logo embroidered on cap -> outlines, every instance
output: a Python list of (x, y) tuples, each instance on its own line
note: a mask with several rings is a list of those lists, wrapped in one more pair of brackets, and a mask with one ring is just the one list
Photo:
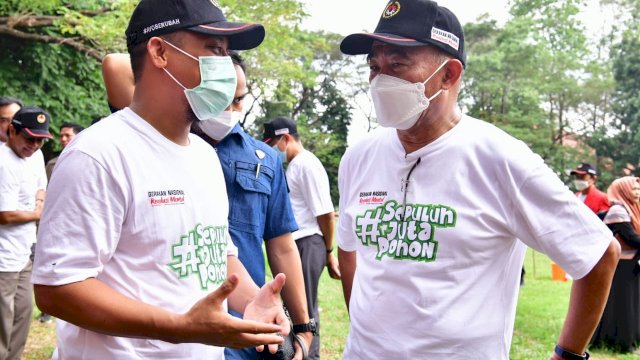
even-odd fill
[(288, 128), (282, 128), (284, 129), (279, 129), (274, 132), (276, 136), (282, 135), (284, 134), (288, 134), (290, 133)]
[(459, 48), (459, 38), (455, 35), (449, 32), (434, 27), (432, 28), (431, 37), (432, 39), (443, 43), (452, 47), (457, 51)]
[(180, 24), (180, 19), (175, 18), (177, 19), (174, 19), (158, 23), (147, 27), (143, 29), (143, 34), (146, 34), (150, 32), (158, 30), (163, 28)]
[(46, 116), (43, 114), (39, 114), (36, 119), (38, 123), (42, 124), (46, 122)]
[(394, 16), (399, 13), (401, 6), (399, 2), (395, 1), (396, 2), (389, 3), (383, 12), (382, 17), (386, 19), (388, 19)]

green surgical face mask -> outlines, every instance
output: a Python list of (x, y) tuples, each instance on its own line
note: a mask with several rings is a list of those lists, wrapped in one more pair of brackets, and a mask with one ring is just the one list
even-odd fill
[(163, 69), (176, 83), (182, 87), (192, 110), (199, 120), (206, 120), (214, 118), (225, 110), (231, 103), (234, 97), (237, 82), (236, 73), (232, 60), (229, 56), (202, 56), (197, 58), (168, 42), (164, 40), (170, 46), (187, 56), (199, 62), (201, 83), (193, 89), (188, 89), (181, 83), (165, 68)]

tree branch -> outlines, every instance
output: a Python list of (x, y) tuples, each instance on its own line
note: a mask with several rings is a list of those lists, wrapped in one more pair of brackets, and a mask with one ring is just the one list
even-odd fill
[[(39, 15), (21, 14), (23, 15), (11, 16), (4, 16), (0, 17), (0, 25), (6, 25), (11, 28), (19, 27), (20, 28), (31, 28), (52, 26), (56, 20), (59, 20), (65, 18), (63, 16), (47, 15)], [(88, 17), (93, 17), (104, 14), (112, 10), (107, 7), (97, 10), (92, 10), (78, 11), (79, 14)], [(71, 25), (79, 25), (78, 22), (71, 20), (64, 20)]]
[(99, 61), (102, 61), (102, 55), (99, 51), (84, 44), (83, 43), (72, 38), (68, 38), (51, 36), (38, 34), (28, 33), (14, 29), (6, 25), (0, 25), (0, 34), (5, 34), (20, 39), (36, 41), (47, 43), (63, 44), (71, 47)]

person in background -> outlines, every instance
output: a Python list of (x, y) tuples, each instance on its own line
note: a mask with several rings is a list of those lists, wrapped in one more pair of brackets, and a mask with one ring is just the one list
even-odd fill
[[(258, 284), (264, 283), (266, 274), (263, 247), (264, 242), (268, 263), (272, 273), (283, 272), (287, 277), (287, 283), (282, 291), (283, 300), (291, 316), (298, 342), (294, 345), (296, 349), (295, 359), (306, 359), (308, 350), (312, 344), (312, 336), (315, 332), (314, 320), (306, 305), (308, 295), (305, 291), (305, 284), (300, 256), (296, 248), (292, 232), (298, 228), (293, 214), (281, 161), (275, 151), (262, 142), (255, 140), (244, 131), (238, 122), (243, 114), (244, 99), (248, 93), (246, 82), (246, 69), (244, 61), (235, 51), (230, 54), (234, 62), (238, 79), (234, 100), (230, 106), (218, 117), (219, 121), (202, 121), (193, 125), (192, 130), (215, 148), (220, 159), (226, 183), (229, 202), (229, 221), (231, 238), (239, 250), (239, 259), (244, 264), (252, 278)], [(226, 348), (224, 353), (227, 359), (239, 359), (250, 360), (258, 358), (256, 351), (250, 348), (240, 349), (232, 349)], [(235, 317), (241, 314), (231, 312)]]
[(591, 164), (587, 162), (584, 162), (577, 168), (571, 171), (570, 174), (573, 178), (573, 183), (574, 187), (577, 191), (576, 196), (595, 213), (602, 217), (610, 207), (608, 196), (595, 186), (597, 179), (597, 169)]
[(44, 205), (47, 181), (42, 158), (37, 161), (30, 160), (41, 148), (45, 140), (52, 137), (49, 132), (50, 115), (39, 107), (24, 107), (16, 112), (8, 129), (7, 142), (0, 146), (0, 359), (20, 359), (28, 336), (31, 321), (33, 292), (30, 281), (32, 270), (31, 249), (36, 240), (36, 223), (40, 218)]
[(0, 143), (5, 143), (8, 139), (8, 135), (7, 131), (15, 113), (23, 106), (22, 102), (18, 99), (14, 97), (8, 96), (0, 97)]
[[(80, 131), (84, 130), (84, 127), (76, 123), (70, 122), (64, 122), (60, 127), (60, 143), (63, 150), (69, 143)], [(48, 161), (46, 165), (46, 169), (47, 179), (51, 180), (50, 179), (54, 168), (59, 156), (56, 156)]]
[(309, 355), (309, 359), (320, 359), (320, 323), (318, 307), (318, 288), (321, 275), (325, 265), (331, 278), (340, 280), (340, 273), (337, 260), (333, 255), (333, 241), (335, 229), (334, 219), (335, 215), (331, 196), (328, 176), (320, 160), (312, 153), (304, 148), (297, 130), (297, 125), (293, 119), (282, 117), (278, 117), (264, 124), (263, 141), (275, 149), (279, 153), (282, 160), (287, 162), (286, 178), (296, 221), (300, 228), (292, 234), (301, 257), (306, 290), (308, 311), (316, 321), (316, 329), (311, 349)]
[[(134, 10), (125, 33), (135, 81), (134, 95), (130, 105), (80, 133), (60, 156), (49, 188), (50, 198), (42, 217), (32, 279), (37, 304), (44, 311), (57, 318), (57, 351), (53, 358), (70, 359), (153, 358), (224, 359), (224, 347), (255, 347), (275, 352), (290, 327), (279, 297), (286, 275), (274, 273), (274, 279), (260, 288), (253, 282), (240, 262), (228, 231), (228, 206), (223, 175), (215, 151), (201, 139), (189, 133), (191, 123), (216, 116), (232, 102), (236, 86), (236, 72), (227, 50), (255, 48), (263, 41), (265, 33), (263, 25), (228, 22), (219, 8), (211, 0), (141, 0)], [(227, 307), (244, 314), (244, 320), (228, 316)]]
[(640, 341), (640, 266), (638, 262), (640, 258), (640, 179), (633, 176), (626, 176), (613, 181), (607, 191), (611, 206), (603, 220), (613, 233), (620, 244), (622, 251), (620, 259), (616, 268), (606, 307), (600, 322), (591, 341), (593, 346), (602, 346), (622, 352), (633, 352)]
[(461, 25), (454, 13), (431, 0), (394, 0), (386, 4), (374, 32), (349, 35), (341, 41), (340, 50), (347, 55), (368, 54), (371, 94), (380, 129), (346, 150), (339, 167), (340, 213), (338, 227), (339, 261), (346, 304), (350, 314), (350, 328), (344, 352), (344, 360), (361, 359), (508, 359), (513, 331), (521, 270), (527, 245), (544, 253), (560, 265), (574, 278), (567, 316), (555, 348), (548, 351), (551, 359), (587, 359), (586, 348), (604, 309), (620, 249), (608, 228), (572, 194), (549, 167), (523, 143), (489, 123), (463, 114), (459, 106), (458, 97), (467, 60), (465, 39)]

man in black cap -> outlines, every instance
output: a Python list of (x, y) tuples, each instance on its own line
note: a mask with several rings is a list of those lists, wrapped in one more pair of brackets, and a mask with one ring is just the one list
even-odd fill
[(36, 107), (24, 107), (15, 113), (7, 131), (8, 139), (6, 143), (0, 145), (0, 359), (19, 359), (24, 348), (28, 335), (32, 310), (32, 287), (30, 283), (32, 264), (30, 257), (32, 245), (36, 242), (36, 223), (40, 218), (44, 203), (47, 181), (42, 157), (33, 157), (38, 153), (45, 140), (52, 138), (49, 132), (50, 116), (43, 110)]
[[(229, 238), (227, 218), (228, 207), (223, 176), (214, 150), (198, 137), (189, 134), (192, 122), (215, 117), (232, 102), (236, 86), (235, 68), (227, 55), (228, 49), (248, 49), (259, 45), (265, 36), (262, 25), (227, 22), (220, 9), (211, 0), (142, 0), (135, 9), (126, 32), (129, 52), (136, 84), (131, 105), (79, 134), (59, 158), (49, 189), (51, 196), (42, 218), (32, 280), (35, 285), (36, 301), (42, 310), (62, 320), (57, 323), (57, 352), (55, 358), (150, 358), (223, 359), (223, 346), (238, 348), (271, 344), (268, 350), (275, 351), (282, 338), (276, 334), (290, 329), (278, 296), (285, 280), (281, 273), (258, 290), (237, 258), (237, 250)], [(234, 318), (227, 314), (227, 306), (244, 314), (244, 320)]]
[(335, 230), (335, 214), (330, 192), (329, 178), (324, 167), (318, 158), (312, 153), (304, 148), (294, 120), (286, 117), (278, 117), (264, 124), (263, 140), (280, 154), (282, 163), (288, 163), (286, 177), (294, 215), (299, 228), (292, 235), (300, 254), (307, 298), (308, 313), (313, 315), (316, 327), (312, 344), (309, 354), (309, 359), (320, 359), (320, 322), (318, 304), (318, 290), (320, 278), (325, 266), (331, 278), (340, 279), (340, 274), (337, 261), (333, 254), (333, 242)]
[(554, 359), (582, 359), (587, 357), (585, 349), (602, 313), (620, 250), (606, 226), (572, 194), (549, 168), (526, 145), (486, 122), (463, 115), (458, 105), (458, 94), (467, 57), (462, 26), (451, 11), (429, 0), (393, 0), (388, 2), (374, 32), (349, 35), (340, 44), (344, 54), (368, 54), (372, 98), (380, 129), (368, 139), (348, 149), (341, 162), (339, 173), (340, 213), (338, 228), (339, 260), (346, 302), (349, 308), (351, 324), (344, 355), (345, 359), (396, 359), (405, 358), (438, 359), (508, 359), (515, 316), (519, 279), (527, 244), (547, 254), (574, 278), (568, 316), (555, 349), (548, 349)]
[(577, 168), (571, 171), (570, 174), (574, 178), (573, 183), (574, 187), (577, 191), (576, 196), (596, 214), (602, 214), (609, 209), (610, 205), (607, 195), (598, 189), (595, 185), (597, 178), (597, 170), (591, 163), (584, 162)]

